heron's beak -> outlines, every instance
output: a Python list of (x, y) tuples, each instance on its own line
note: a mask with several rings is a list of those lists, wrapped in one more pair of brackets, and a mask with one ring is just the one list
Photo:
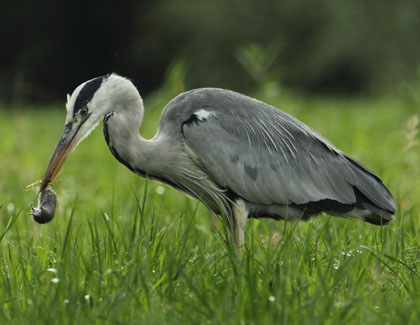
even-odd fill
[(41, 185), (40, 192), (43, 192), (52, 182), (60, 170), (67, 158), (69, 154), (79, 142), (80, 136), (78, 136), (79, 131), (81, 127), (87, 119), (87, 117), (78, 122), (76, 121), (69, 122), (65, 127), (58, 144), (51, 158), (48, 166), (44, 176), (43, 176)]

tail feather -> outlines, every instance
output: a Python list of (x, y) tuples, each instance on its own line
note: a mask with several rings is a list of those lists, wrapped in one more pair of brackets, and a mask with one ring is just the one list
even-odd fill
[(345, 154), (341, 153), (347, 162), (347, 168), (342, 171), (348, 185), (353, 189), (354, 195), (350, 202), (342, 203), (338, 198), (330, 199), (326, 198), (318, 201), (313, 201), (302, 204), (292, 204), (293, 208), (300, 209), (302, 211), (302, 218), (306, 220), (313, 216), (323, 212), (342, 217), (350, 217), (359, 219), (375, 225), (385, 225), (394, 219), (394, 214), (397, 209), (393, 196), (383, 183), (382, 179), (366, 167), (356, 160)]
[[(394, 199), (391, 193), (383, 183), (382, 179), (373, 172), (352, 157), (345, 155), (345, 156), (349, 162), (356, 177), (350, 183), (352, 184), (356, 199), (355, 208), (355, 216), (369, 223), (377, 225), (385, 225), (394, 219), (393, 215), (397, 209)], [(363, 215), (358, 211), (364, 211)]]
[(358, 188), (354, 187), (354, 192), (356, 197), (356, 201), (355, 206), (357, 211), (364, 211), (363, 216), (360, 212), (360, 214), (354, 213), (363, 220), (369, 223), (377, 225), (385, 225), (394, 219), (393, 215), (395, 212), (395, 210), (388, 210), (381, 207), (376, 204), (367, 198)]
[(355, 202), (350, 204), (346, 204), (333, 200), (327, 199), (316, 202), (310, 202), (304, 205), (309, 214), (315, 214), (324, 211), (334, 215), (351, 217), (363, 220), (369, 223), (377, 225), (385, 225), (394, 219), (394, 214), (397, 209), (393, 196), (383, 183), (382, 179), (358, 161), (343, 153), (344, 156), (348, 162), (349, 169), (346, 178), (347, 182), (352, 186), (355, 197)]

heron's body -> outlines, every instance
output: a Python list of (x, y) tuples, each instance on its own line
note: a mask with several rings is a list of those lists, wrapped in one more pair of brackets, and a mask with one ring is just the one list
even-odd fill
[[(255, 99), (227, 90), (208, 88), (193, 90), (179, 95), (166, 106), (161, 117), (158, 130), (153, 139), (145, 140), (138, 134), (143, 114), (142, 100), (136, 89), (127, 79), (113, 75), (94, 79), (81, 85), (73, 94), (68, 104), (69, 111), (66, 123), (71, 123), (74, 112), (84, 107), (92, 108), (110, 101), (109, 109), (103, 109), (105, 138), (114, 156), (135, 173), (164, 182), (200, 200), (212, 211), (227, 218), (236, 229), (237, 244), (243, 244), (245, 223), (248, 218), (305, 219), (324, 211), (334, 215), (358, 218), (377, 225), (389, 223), (396, 209), (394, 199), (379, 177), (355, 160), (337, 149), (328, 141), (306, 125), (280, 110)], [(111, 88), (112, 94), (104, 93)]]

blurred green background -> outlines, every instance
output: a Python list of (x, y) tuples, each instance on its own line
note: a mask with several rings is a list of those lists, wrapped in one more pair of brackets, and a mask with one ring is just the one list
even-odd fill
[(350, 95), (407, 92), (407, 86), (418, 79), (420, 56), (420, 2), (415, 0), (391, 1), (370, 0), (338, 1), (285, 0), (281, 1), (224, 0), (202, 1), (183, 0), (127, 1), (79, 1), (24, 0), (4, 2), (1, 7), (0, 32), (2, 43), (0, 54), (0, 100), (7, 104), (58, 102), (84, 80), (111, 72), (116, 72), (133, 79), (143, 95), (151, 93), (161, 85), (168, 67), (174, 62), (183, 62), (185, 70), (185, 87), (216, 86), (248, 93), (262, 87), (272, 92), (287, 89), (313, 94), (325, 93)]

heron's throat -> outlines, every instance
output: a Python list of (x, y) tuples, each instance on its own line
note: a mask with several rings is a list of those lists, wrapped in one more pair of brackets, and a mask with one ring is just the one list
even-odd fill
[(149, 163), (150, 159), (149, 157), (152, 150), (150, 140), (146, 140), (139, 135), (139, 117), (135, 118), (120, 112), (110, 112), (104, 118), (104, 125), (103, 130), (105, 139), (110, 150), (114, 157), (132, 171), (136, 173), (144, 176), (149, 173), (150, 169)]

